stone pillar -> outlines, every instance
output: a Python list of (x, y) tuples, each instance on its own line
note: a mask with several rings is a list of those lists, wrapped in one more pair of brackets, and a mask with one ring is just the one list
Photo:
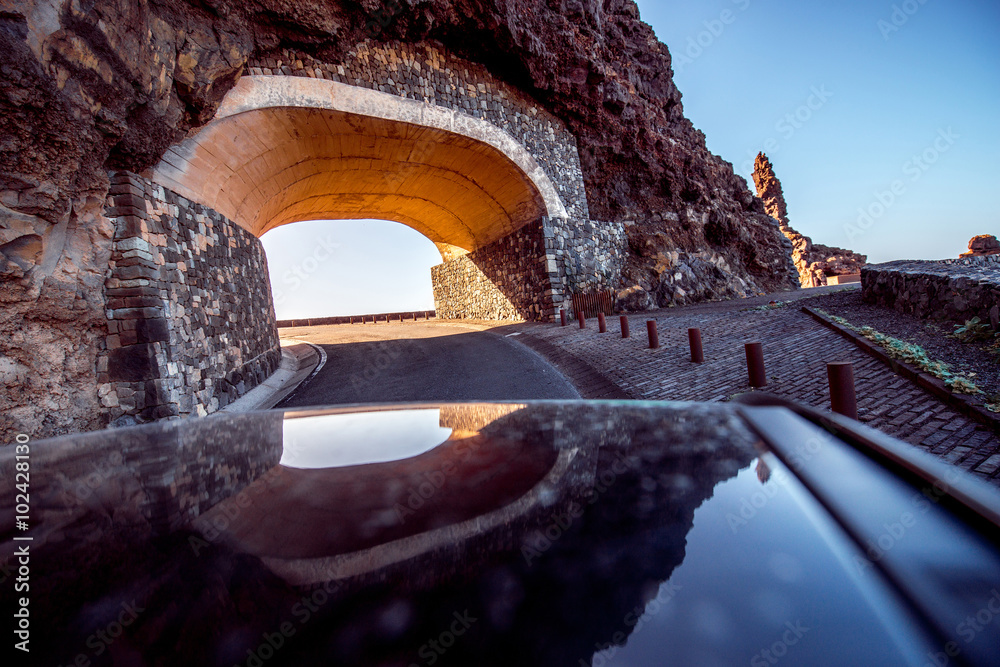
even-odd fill
[(554, 267), (552, 284), (559, 293), (552, 296), (557, 305), (568, 309), (574, 293), (586, 294), (606, 290), (617, 290), (620, 286), (622, 269), (628, 253), (625, 227), (623, 223), (598, 221), (582, 218), (546, 218), (544, 225), (550, 267)]

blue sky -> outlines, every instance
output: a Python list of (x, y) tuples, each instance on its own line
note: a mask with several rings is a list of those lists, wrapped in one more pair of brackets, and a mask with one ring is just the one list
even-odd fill
[(267, 232), (261, 238), (267, 257), (277, 319), (382, 313), (418, 310), (434, 309), (430, 268), (442, 261), (436, 246), (427, 238), (404, 224), (377, 220), (327, 221), (295, 222)]
[[(752, 189), (752, 158), (760, 149), (767, 152), (784, 189), (791, 225), (817, 242), (849, 248), (867, 254), (872, 262), (909, 258), (932, 259), (957, 256), (974, 234), (1000, 234), (997, 196), (1000, 191), (1000, 2), (959, 0), (887, 2), (855, 0), (828, 3), (751, 0), (712, 0), (695, 3), (668, 0), (639, 0), (640, 13), (674, 57), (675, 82), (682, 93), (686, 116), (707, 136), (708, 149), (733, 163)], [(279, 318), (316, 316), (433, 308), (429, 268), (441, 260), (430, 240), (402, 225), (383, 222), (322, 221), (287, 225), (264, 235)]]

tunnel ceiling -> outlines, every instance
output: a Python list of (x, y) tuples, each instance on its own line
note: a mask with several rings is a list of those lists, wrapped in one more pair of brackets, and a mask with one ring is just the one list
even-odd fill
[(170, 149), (155, 170), (155, 180), (179, 194), (214, 209), (258, 236), (280, 225), (297, 221), (321, 219), (387, 219), (407, 224), (436, 242), (472, 250), (489, 243), (546, 214), (545, 204), (528, 176), (497, 148), (471, 138), (441, 129), (328, 109), (275, 107), (246, 111), (218, 119), (181, 144)]

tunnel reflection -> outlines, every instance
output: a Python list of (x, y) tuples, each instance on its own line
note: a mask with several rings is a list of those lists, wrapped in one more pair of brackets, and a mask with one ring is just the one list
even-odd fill
[[(194, 524), (209, 538), (218, 538), (242, 552), (262, 557), (313, 558), (354, 552), (477, 517), (509, 504), (530, 491), (549, 472), (559, 453), (552, 446), (541, 448), (534, 442), (460, 431), (427, 451), (423, 451), (442, 431), (451, 434), (451, 429), (427, 430), (426, 416), (439, 420), (439, 410), (402, 410), (360, 415), (338, 414), (286, 420), (285, 437), (291, 423), (317, 421), (321, 429), (312, 435), (320, 448), (355, 447), (367, 440), (377, 452), (421, 453), (400, 459), (366, 464), (305, 469), (278, 465), (234, 497), (220, 503)], [(304, 437), (301, 429), (292, 429), (298, 437)], [(384, 439), (389, 438), (396, 447), (387, 446)]]
[[(318, 469), (297, 469), (280, 465), (283, 426), (280, 413), (192, 420), (147, 429), (62, 439), (38, 450), (47, 501), (34, 560), (40, 581), (32, 603), (47, 626), (38, 629), (39, 649), (52, 664), (67, 664), (82, 655), (93, 664), (249, 665), (266, 660), (267, 664), (428, 665), (427, 641), (461, 628), (464, 640), (434, 659), (439, 664), (571, 664), (594, 653), (594, 642), (615, 635), (627, 613), (649, 600), (682, 560), (695, 508), (754, 457), (753, 438), (729, 410), (718, 406), (646, 406), (536, 403), (440, 407), (439, 426), (452, 431), (447, 442), (402, 460)], [(87, 460), (117, 450), (123, 454), (119, 466), (109, 469), (101, 502), (63, 494), (87, 474)], [(142, 610), (117, 640), (98, 653), (87, 641), (131, 604)], [(306, 420), (322, 413), (298, 412), (294, 417)]]

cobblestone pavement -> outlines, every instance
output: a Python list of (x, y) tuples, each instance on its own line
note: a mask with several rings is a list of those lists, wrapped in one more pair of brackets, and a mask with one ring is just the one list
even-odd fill
[[(1000, 438), (995, 432), (963, 416), (909, 380), (893, 373), (887, 366), (860, 351), (854, 345), (811, 319), (794, 304), (766, 311), (748, 310), (749, 300), (664, 310), (629, 317), (631, 338), (621, 339), (618, 316), (607, 318), (608, 333), (599, 334), (597, 320), (590, 320), (582, 331), (574, 321), (564, 328), (556, 324), (522, 324), (510, 328), (560, 349), (590, 366), (634, 399), (724, 401), (749, 389), (743, 343), (760, 340), (763, 345), (769, 392), (820, 408), (830, 408), (825, 363), (832, 361), (853, 362), (860, 420), (894, 437), (909, 442), (1000, 486)], [(688, 327), (701, 328), (706, 362), (697, 365), (690, 361), (687, 334)], [(661, 348), (649, 350), (645, 323), (649, 318), (657, 321)]]

